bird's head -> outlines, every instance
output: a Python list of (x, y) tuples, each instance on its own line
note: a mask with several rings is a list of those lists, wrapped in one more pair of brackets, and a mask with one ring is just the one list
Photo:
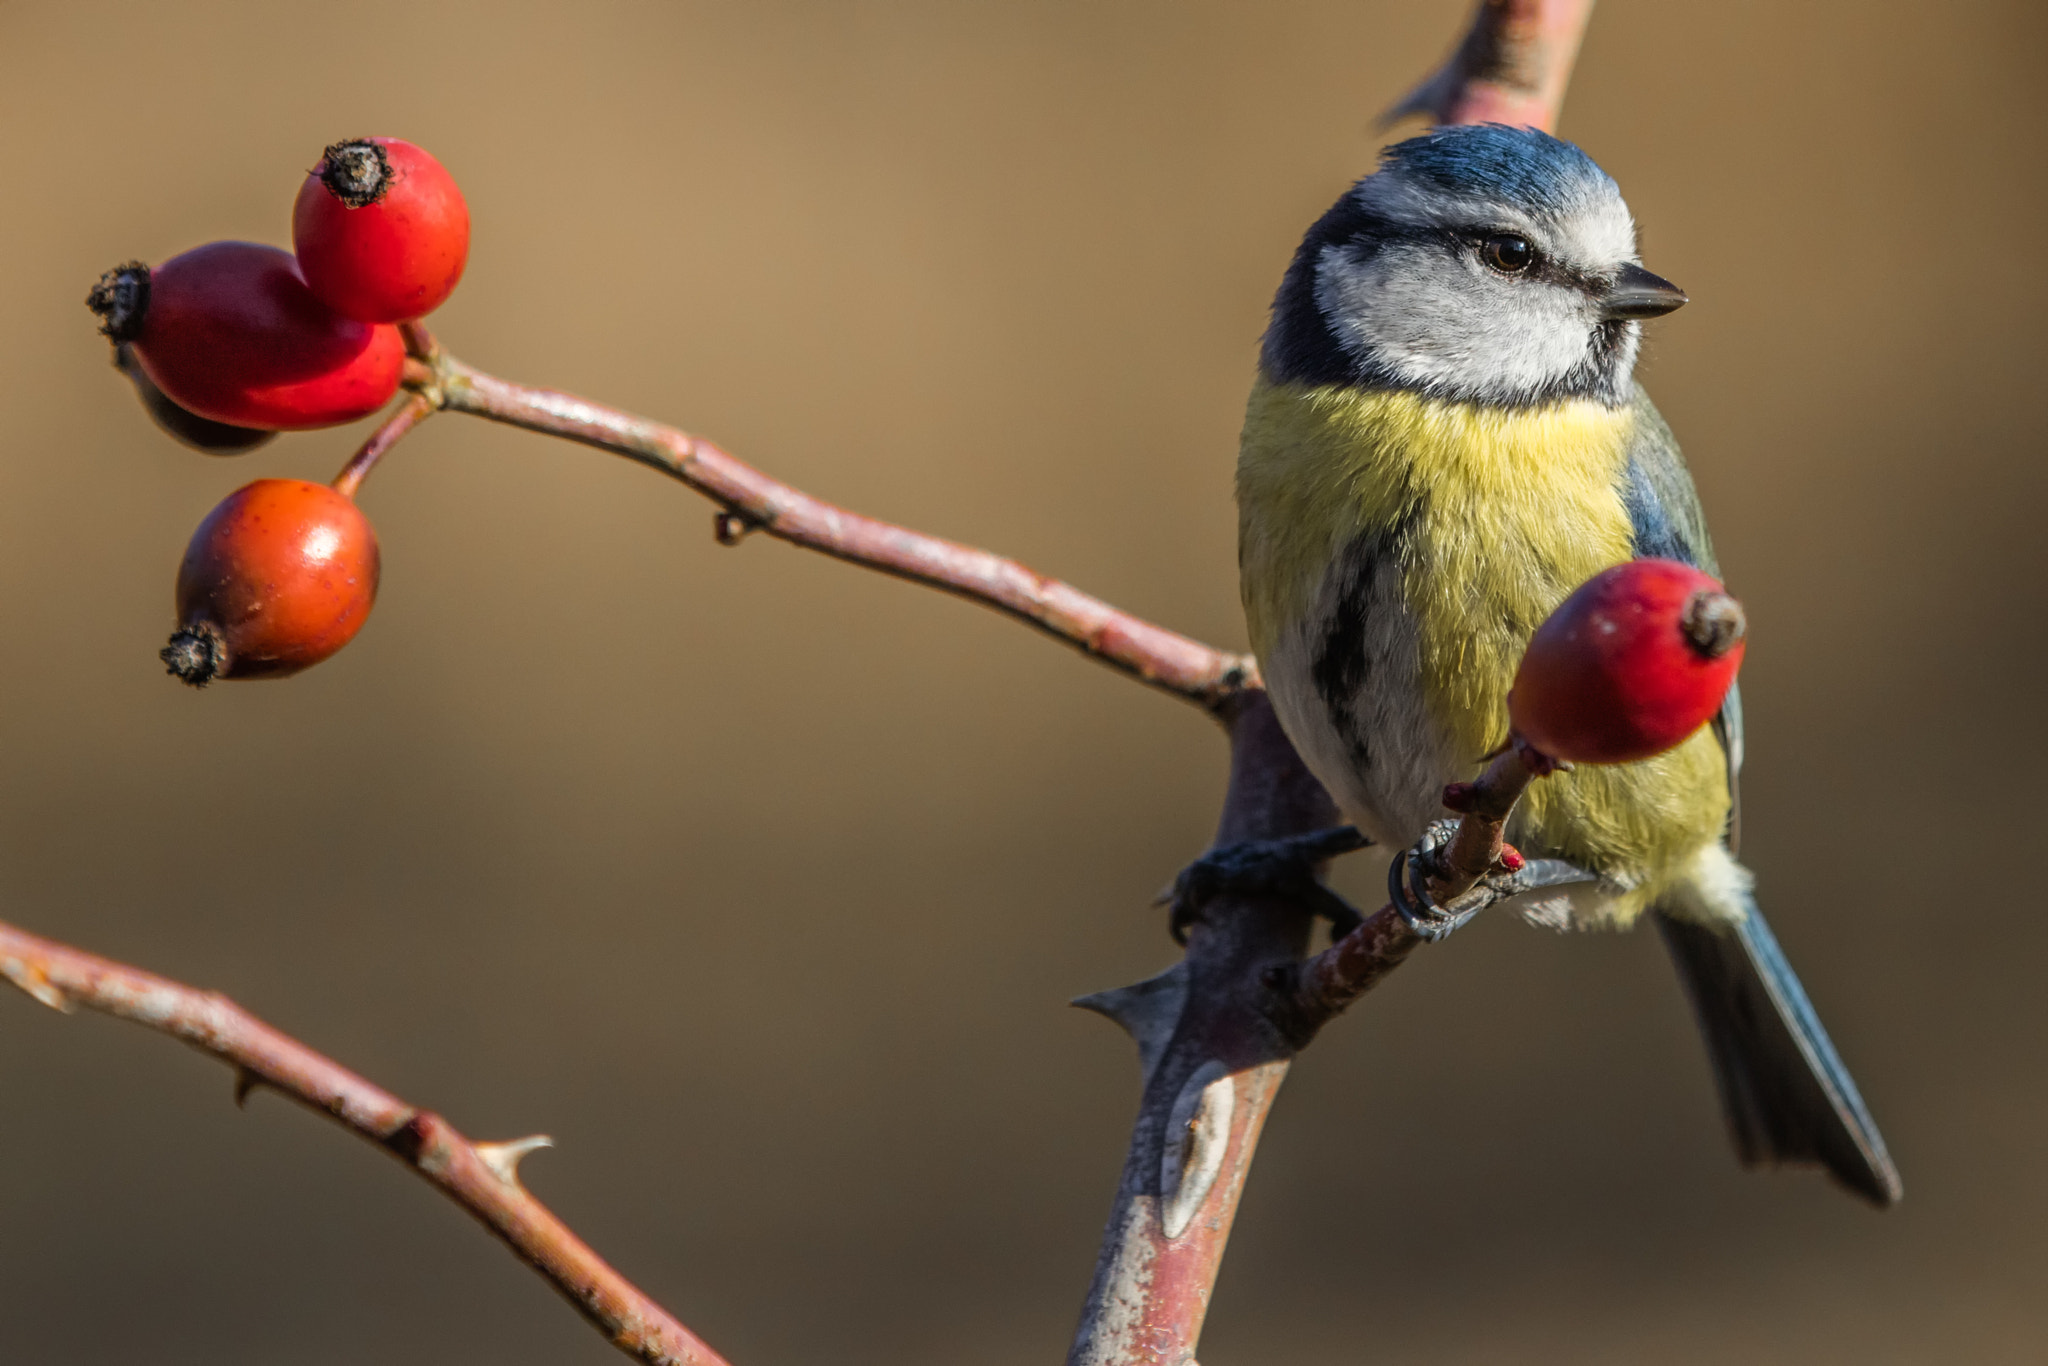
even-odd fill
[(1520, 406), (1573, 396), (1626, 403), (1642, 320), (1672, 311), (1687, 300), (1679, 288), (1643, 269), (1638, 260), (1634, 222), (1613, 180), (1576, 146), (1531, 129), (1478, 125), (1443, 128), (1385, 150), (1379, 170), (1358, 183), (1309, 231), (1279, 292), (1264, 349), (1264, 368), (1274, 380), (1402, 388), (1450, 399)]

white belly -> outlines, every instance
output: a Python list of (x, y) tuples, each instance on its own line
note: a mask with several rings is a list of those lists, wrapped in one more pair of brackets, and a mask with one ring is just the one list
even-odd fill
[(1481, 756), (1455, 754), (1444, 730), (1426, 711), (1417, 655), (1417, 627), (1405, 604), (1399, 558), (1363, 547), (1338, 559), (1321, 587), (1315, 609), (1283, 631), (1262, 667), (1277, 716), (1307, 766), (1327, 788), (1343, 815), (1378, 843), (1397, 848), (1413, 843), (1429, 823), (1445, 814), (1441, 800), (1444, 784), (1474, 776)]

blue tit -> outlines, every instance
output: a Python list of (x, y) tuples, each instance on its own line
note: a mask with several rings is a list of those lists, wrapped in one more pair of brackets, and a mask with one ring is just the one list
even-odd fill
[[(1443, 128), (1395, 146), (1309, 230), (1278, 289), (1244, 426), (1237, 474), (1242, 592), (1252, 644), (1285, 732), (1349, 821), (1385, 847), (1411, 846), (1439, 816), (1445, 784), (1469, 779), (1508, 736), (1507, 693), (1530, 634), (1572, 589), (1602, 569), (1636, 556), (1663, 556), (1719, 574), (1693, 484), (1669, 429), (1633, 377), (1643, 320), (1675, 310), (1687, 296), (1639, 264), (1635, 225), (1614, 181), (1577, 147), (1534, 130), (1491, 125)], [(1572, 893), (1520, 899), (1525, 914), (1558, 927), (1624, 927), (1651, 913), (1697, 1010), (1736, 1145), (1745, 1164), (1816, 1163), (1880, 1206), (1896, 1201), (1902, 1187), (1874, 1123), (1758, 909), (1733, 849), (1735, 790), (1742, 754), (1740, 703), (1732, 693), (1720, 721), (1669, 753), (1634, 764), (1578, 768), (1532, 785), (1507, 833), (1526, 855), (1565, 860), (1594, 876)]]

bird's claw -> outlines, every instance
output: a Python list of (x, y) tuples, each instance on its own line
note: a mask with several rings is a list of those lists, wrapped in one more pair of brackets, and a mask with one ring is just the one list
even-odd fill
[(1430, 942), (1441, 940), (1489, 907), (1524, 890), (1522, 874), (1527, 862), (1510, 846), (1505, 846), (1492, 871), (1464, 892), (1441, 905), (1428, 892), (1428, 881), (1437, 864), (1439, 851), (1451, 841), (1459, 822), (1447, 819), (1433, 822), (1414, 846), (1390, 862), (1388, 873), (1389, 901), (1409, 929), (1419, 937)]
[(1527, 892), (1602, 883), (1598, 874), (1566, 861), (1553, 858), (1526, 858), (1511, 845), (1504, 845), (1490, 872), (1460, 895), (1440, 905), (1428, 892), (1429, 881), (1439, 868), (1440, 851), (1451, 841), (1459, 822), (1441, 819), (1430, 826), (1416, 845), (1391, 861), (1388, 874), (1389, 900), (1411, 932), (1432, 943), (1445, 937), (1489, 907)]
[(1333, 857), (1365, 847), (1372, 842), (1353, 827), (1341, 826), (1278, 839), (1244, 841), (1215, 847), (1182, 869), (1172, 883), (1155, 898), (1155, 904), (1170, 906), (1169, 929), (1177, 942), (1185, 943), (1187, 929), (1198, 917), (1203, 905), (1223, 892), (1290, 896), (1305, 902), (1314, 913), (1331, 920), (1333, 938), (1338, 938), (1363, 921), (1358, 911), (1319, 880), (1316, 867)]

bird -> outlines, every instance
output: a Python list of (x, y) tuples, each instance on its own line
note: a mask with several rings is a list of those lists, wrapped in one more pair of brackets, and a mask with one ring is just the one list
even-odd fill
[[(1606, 567), (1645, 555), (1678, 560), (1720, 577), (1703, 510), (1673, 434), (1634, 377), (1644, 323), (1688, 302), (1684, 291), (1641, 265), (1636, 225), (1615, 181), (1576, 145), (1532, 128), (1487, 124), (1438, 128), (1395, 145), (1307, 231), (1275, 295), (1242, 431), (1236, 474), (1241, 590), (1253, 652), (1284, 733), (1363, 839), (1396, 849), (1414, 845), (1441, 816), (1445, 785), (1468, 779), (1509, 740), (1507, 693), (1531, 633), (1574, 588)], [(1741, 698), (1732, 690), (1719, 718), (1674, 750), (1633, 764), (1576, 767), (1533, 784), (1506, 834), (1523, 855), (1564, 861), (1589, 880), (1520, 899), (1526, 915), (1559, 928), (1625, 928), (1648, 916), (1660, 932), (1698, 1017), (1737, 1154), (1746, 1165), (1816, 1165), (1881, 1208), (1901, 1198), (1901, 1180), (1866, 1106), (1757, 905), (1752, 874), (1736, 860), (1736, 791), (1743, 758)]]

